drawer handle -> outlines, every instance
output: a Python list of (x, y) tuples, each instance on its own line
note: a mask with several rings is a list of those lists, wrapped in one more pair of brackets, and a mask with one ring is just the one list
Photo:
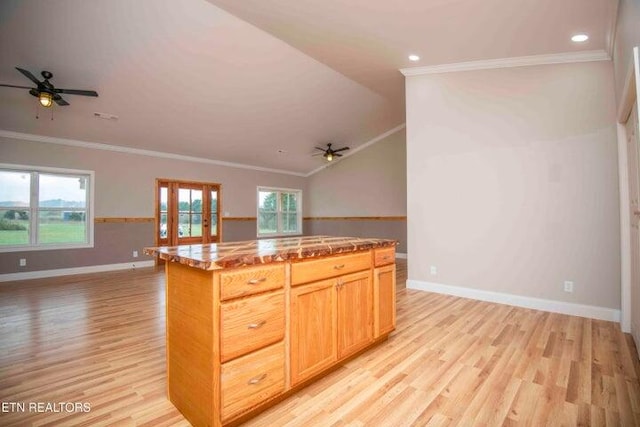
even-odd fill
[(249, 329), (257, 329), (261, 327), (266, 324), (266, 320), (261, 320), (261, 321), (254, 323), (249, 324), (247, 327)]
[(386, 260), (390, 258), (390, 256), (389, 255), (385, 255), (384, 257), (383, 255), (383, 260)]
[(264, 282), (268, 279), (265, 277), (258, 279), (251, 279), (247, 281), (247, 284), (251, 285), (255, 285), (262, 282)]
[(339, 265), (334, 265), (334, 269), (339, 270), (344, 268), (345, 266), (345, 264), (341, 264)]
[(249, 385), (255, 385), (259, 383), (264, 380), (267, 376), (267, 374), (265, 373), (256, 377), (251, 378), (247, 383)]

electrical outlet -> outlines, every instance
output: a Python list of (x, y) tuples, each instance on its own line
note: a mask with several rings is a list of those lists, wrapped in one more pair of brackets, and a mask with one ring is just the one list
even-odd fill
[(430, 265), (430, 274), (433, 275), (437, 275), (437, 267), (432, 265), (431, 267)]
[(26, 265), (26, 260), (25, 258), (21, 258), (20, 260), (19, 258), (19, 266), (21, 267), (25, 267)]
[(135, 250), (133, 252), (133, 257), (136, 258), (138, 257), (138, 252), (139, 251)]
[(570, 293), (572, 293), (574, 284), (573, 281), (564, 281), (564, 291)]

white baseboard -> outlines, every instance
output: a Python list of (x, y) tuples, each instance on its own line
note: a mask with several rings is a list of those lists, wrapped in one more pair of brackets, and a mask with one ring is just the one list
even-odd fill
[(403, 259), (407, 259), (407, 253), (398, 253), (398, 252), (395, 254), (396, 258)]
[(407, 280), (407, 288), (479, 300), (551, 312), (616, 322), (620, 322), (620, 310), (603, 307), (585, 305), (523, 296), (497, 292), (454, 286), (414, 280)]
[(148, 267), (152, 267), (156, 264), (154, 260), (147, 260), (149, 261), (144, 261), (129, 263), (123, 263), (69, 268), (23, 272), (15, 273), (0, 274), (0, 282), (35, 279), (70, 275), (122, 270)]

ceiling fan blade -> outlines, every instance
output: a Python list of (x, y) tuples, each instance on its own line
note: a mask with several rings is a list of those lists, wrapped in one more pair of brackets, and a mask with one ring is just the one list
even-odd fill
[(334, 152), (333, 155), (338, 157), (342, 157), (344, 155), (337, 153)]
[(25, 76), (28, 78), (37, 85), (41, 85), (41, 82), (31, 73), (27, 70), (22, 69), (18, 67), (14, 67)]
[(0, 84), (0, 86), (5, 87), (21, 88), (26, 89), (31, 89), (30, 87), (14, 85), (4, 84)]
[(57, 105), (61, 106), (65, 106), (70, 105), (69, 103), (64, 100), (61, 96), (57, 95), (56, 94), (53, 98), (54, 102), (56, 102)]
[(314, 147), (315, 149), (323, 151), (323, 152), (327, 150), (325, 148), (315, 147)]
[(351, 148), (347, 147), (345, 147), (338, 149), (332, 151), (335, 153), (342, 151), (348, 150)]
[(98, 93), (96, 91), (86, 90), (63, 89), (56, 88), (53, 92), (59, 93), (77, 95), (87, 96), (98, 97)]
[(311, 155), (314, 156), (319, 156), (327, 154), (323, 152), (318, 152)]

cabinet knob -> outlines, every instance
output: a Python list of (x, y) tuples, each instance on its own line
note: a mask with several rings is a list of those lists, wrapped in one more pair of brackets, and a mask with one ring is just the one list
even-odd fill
[(266, 324), (266, 320), (261, 320), (261, 321), (254, 323), (249, 324), (247, 327), (249, 329), (257, 329), (261, 327)]
[(265, 373), (263, 374), (252, 378), (246, 383), (249, 385), (255, 385), (259, 383), (264, 380), (267, 376), (267, 374)]
[(267, 280), (266, 277), (262, 277), (264, 278), (255, 279), (251, 279), (247, 281), (247, 284), (251, 285), (255, 285), (259, 283), (264, 282)]
[(345, 266), (345, 264), (341, 264), (339, 265), (334, 265), (334, 269), (339, 270), (344, 268)]

